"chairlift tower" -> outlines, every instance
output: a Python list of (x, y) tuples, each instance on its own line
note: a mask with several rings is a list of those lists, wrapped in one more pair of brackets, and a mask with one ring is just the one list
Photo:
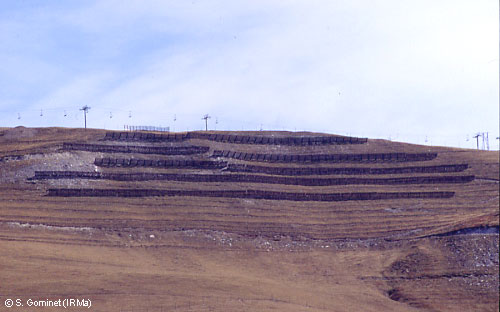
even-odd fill
[(207, 114), (201, 119), (204, 119), (205, 121), (206, 127), (206, 131), (208, 131), (208, 119), (212, 118)]
[(86, 105), (84, 106), (79, 110), (84, 111), (84, 115), (85, 129), (87, 128), (86, 121), (86, 116), (88, 112), (88, 110), (92, 107), (90, 107)]
[[(477, 143), (477, 150), (479, 150), (479, 137), (482, 137), (483, 135), (480, 133), (478, 133), (474, 136), (472, 137), (475, 138)], [(484, 142), (484, 137), (483, 138), (483, 144)]]

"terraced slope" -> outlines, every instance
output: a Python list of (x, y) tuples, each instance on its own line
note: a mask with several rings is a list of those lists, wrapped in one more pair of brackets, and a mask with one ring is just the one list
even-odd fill
[[(152, 295), (153, 312), (167, 306), (171, 310), (178, 307), (165, 303), (175, 301), (185, 310), (205, 311), (209, 309), (238, 311), (276, 309), (289, 311), (309, 309), (327, 311), (402, 311), (429, 310), (494, 311), (498, 306), (498, 259), (499, 173), (498, 153), (414, 145), (377, 140), (307, 133), (265, 132), (196, 132), (169, 134), (68, 129), (37, 129), (15, 128), (0, 132), (0, 195), (0, 242), (6, 249), (25, 250), (50, 270), (56, 270), (57, 259), (87, 259), (108, 276), (112, 271), (114, 284), (99, 280), (107, 286), (92, 293), (104, 311), (114, 310), (121, 294), (137, 294), (137, 300), (130, 299), (134, 311), (140, 311), (140, 301)], [(29, 295), (29, 285), (13, 280), (16, 275), (0, 276), (13, 282), (13, 290), (0, 285), (0, 295), (16, 294)], [(31, 262), (21, 254), (0, 257), (0, 265), (13, 265), (17, 262)], [(42, 247), (64, 246), (59, 256), (50, 261), (40, 260), (48, 256)], [(142, 281), (147, 291), (136, 293), (127, 287), (141, 274), (147, 274)], [(72, 262), (64, 262), (64, 266), (87, 278), (92, 274)], [(196, 260), (177, 263), (169, 252)], [(96, 251), (106, 255), (106, 265), (92, 258)], [(120, 264), (128, 268), (129, 278), (113, 268)], [(87, 245), (85, 255), (74, 255), (72, 251)], [(99, 283), (84, 278), (88, 287), (99, 289)], [(16, 269), (17, 274), (32, 274), (32, 269)], [(132, 262), (115, 258), (128, 254)], [(171, 293), (176, 289), (185, 289), (185, 295)], [(146, 259), (147, 263), (135, 264), (135, 258)], [(158, 292), (146, 286), (154, 284), (161, 288)], [(335, 302), (333, 295), (343, 297), (342, 302)], [(75, 287), (74, 292), (80, 295), (83, 288)], [(57, 288), (56, 295), (69, 293)], [(215, 259), (229, 269), (223, 271)], [(189, 273), (192, 268), (198, 273), (194, 277)], [(41, 290), (35, 287), (30, 290), (38, 294)], [(106, 291), (115, 294), (106, 299)], [(181, 274), (167, 273), (175, 269)]]

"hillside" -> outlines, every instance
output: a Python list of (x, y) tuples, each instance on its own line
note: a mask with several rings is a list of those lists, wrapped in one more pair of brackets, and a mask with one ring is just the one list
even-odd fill
[(177, 133), (125, 132), (90, 129), (31, 128), (0, 129), (0, 250), (0, 304), (8, 298), (32, 299), (89, 298), (95, 311), (498, 311), (499, 153), (464, 149), (414, 145), (387, 141), (303, 132), (199, 132)]

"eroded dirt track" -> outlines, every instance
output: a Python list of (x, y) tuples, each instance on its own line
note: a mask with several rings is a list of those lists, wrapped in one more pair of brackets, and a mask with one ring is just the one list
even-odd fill
[(68, 129), (16, 129), (4, 130), (0, 138), (0, 249), (9, 251), (0, 255), (1, 274), (0, 299), (11, 298), (88, 296), (95, 299), (95, 311), (493, 311), (498, 310), (498, 153), (413, 145), (376, 140), (304, 133), (256, 133), (200, 132), (165, 134)]

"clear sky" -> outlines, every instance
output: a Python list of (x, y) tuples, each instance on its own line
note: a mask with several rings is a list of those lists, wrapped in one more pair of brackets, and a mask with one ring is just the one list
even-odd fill
[(88, 127), (122, 130), (124, 125), (170, 126), (173, 131), (204, 129), (203, 114), (210, 114), (209, 128), (220, 130), (306, 130), (436, 145), (475, 147), (476, 141), (472, 137), (478, 132), (489, 132), (491, 149), (498, 149), (499, 122), (499, 0), (255, 0), (241, 1), (219, 0), (133, 1), (119, 0), (79, 1), (20, 1), (0, 1), (0, 126), (48, 126), (83, 127), (83, 113), (78, 109), (89, 104)]

